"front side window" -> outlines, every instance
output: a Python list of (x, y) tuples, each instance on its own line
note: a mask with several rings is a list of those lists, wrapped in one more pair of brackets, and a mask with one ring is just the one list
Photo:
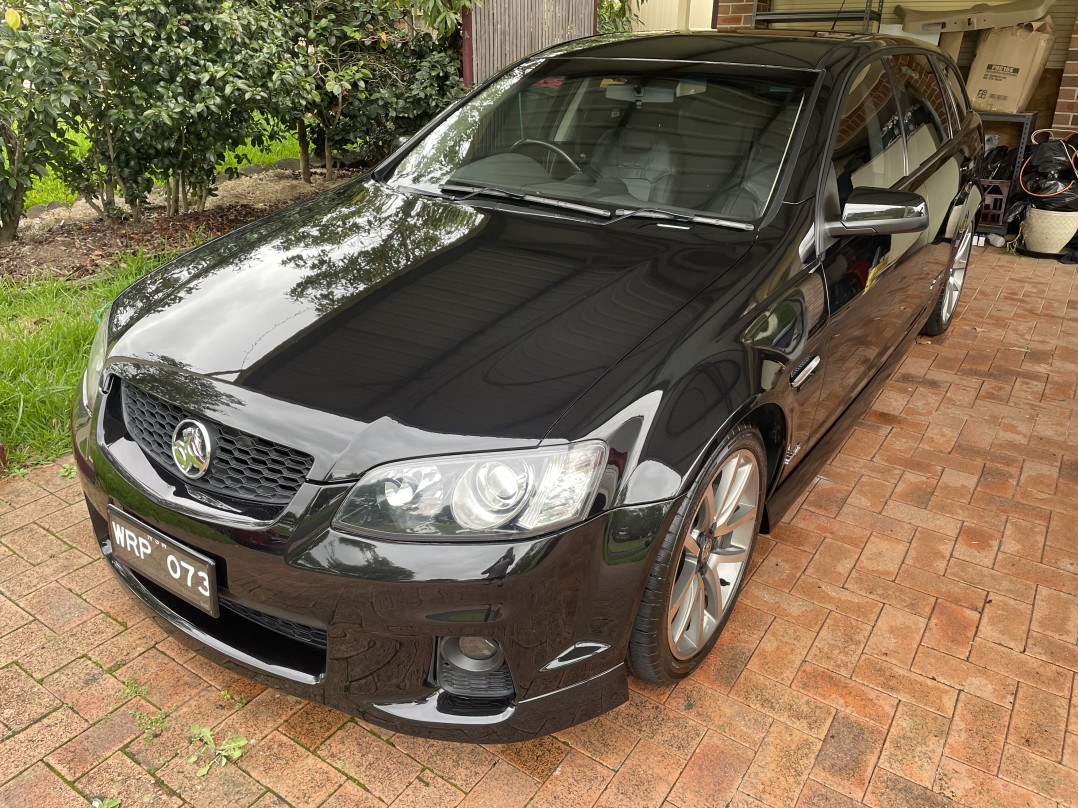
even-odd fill
[(932, 157), (950, 137), (946, 95), (928, 58), (920, 54), (901, 54), (891, 58), (906, 101), (904, 122), (909, 154), (909, 166), (911, 173)]
[(832, 159), (839, 200), (844, 204), (853, 189), (861, 187), (891, 188), (905, 176), (905, 160), (903, 140), (897, 104), (889, 75), (882, 61), (874, 61), (861, 70), (854, 79), (847, 93), (840, 116)]
[(757, 67), (564, 58), (526, 64), (501, 77), (442, 122), (398, 163), (388, 181), (400, 187), (436, 192), (459, 186), (492, 188), (616, 209), (661, 209), (746, 221), (760, 217), (773, 192), (802, 108), (816, 73), (791, 70), (771, 75)]

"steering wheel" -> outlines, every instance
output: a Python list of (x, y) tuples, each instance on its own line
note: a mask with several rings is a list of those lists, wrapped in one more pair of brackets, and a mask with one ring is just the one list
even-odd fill
[(517, 141), (511, 146), (510, 151), (515, 152), (519, 151), (520, 147), (531, 145), (535, 145), (544, 147), (566, 162), (576, 173), (582, 173), (582, 170), (578, 163), (561, 147), (554, 143), (544, 140), (532, 138), (525, 138)]

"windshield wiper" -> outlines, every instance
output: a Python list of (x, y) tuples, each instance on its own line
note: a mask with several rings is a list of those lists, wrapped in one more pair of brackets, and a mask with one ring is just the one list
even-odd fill
[(752, 224), (715, 217), (687, 214), (656, 208), (623, 208), (615, 210), (615, 218), (606, 224), (612, 224), (633, 217), (671, 220), (684, 223), (697, 223), (730, 228), (747, 231), (752, 231), (754, 228)]
[(461, 201), (478, 196), (485, 196), (510, 199), (579, 212), (606, 218), (611, 216), (610, 211), (606, 209), (567, 201), (519, 191), (514, 191), (494, 186), (481, 186), (466, 184), (445, 183), (439, 186), (439, 191), (443, 193), (463, 194), (456, 198)]

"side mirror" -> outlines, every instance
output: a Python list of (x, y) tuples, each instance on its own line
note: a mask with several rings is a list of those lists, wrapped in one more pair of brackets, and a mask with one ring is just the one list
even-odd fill
[(884, 235), (919, 232), (926, 230), (929, 222), (926, 200), (916, 193), (866, 187), (853, 190), (843, 208), (840, 221), (828, 221), (825, 226), (827, 233), (834, 237), (858, 235)]

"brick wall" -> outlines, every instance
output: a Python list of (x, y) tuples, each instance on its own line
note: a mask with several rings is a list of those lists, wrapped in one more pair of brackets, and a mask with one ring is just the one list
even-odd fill
[[(715, 4), (715, 14), (714, 25), (717, 30), (729, 30), (752, 27), (753, 2), (727, 2), (727, 0), (719, 0)], [(766, 10), (769, 6), (769, 2), (762, 0), (757, 3), (759, 10)]]
[(1068, 57), (1064, 70), (1052, 124), (1052, 128), (1078, 128), (1078, 23), (1077, 21), (1071, 36)]

